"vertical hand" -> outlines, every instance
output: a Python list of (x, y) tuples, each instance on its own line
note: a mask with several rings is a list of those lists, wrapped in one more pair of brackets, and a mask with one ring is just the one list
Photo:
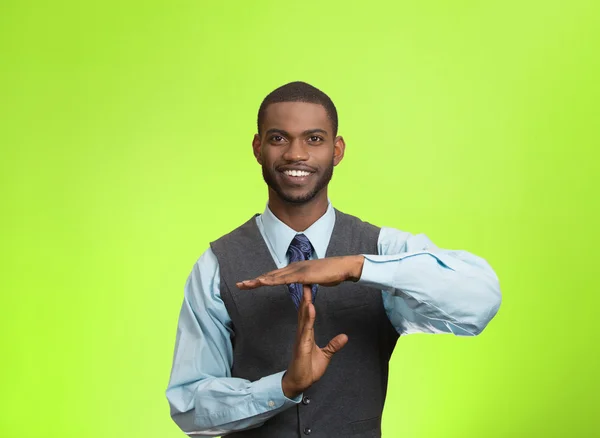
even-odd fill
[(303, 285), (303, 296), (298, 313), (298, 325), (295, 344), (293, 350), (292, 359), (282, 380), (282, 389), (287, 398), (293, 398), (300, 394), (321, 378), (325, 372), (334, 354), (343, 348), (349, 339), (346, 334), (340, 334), (336, 336), (323, 348), (318, 347), (315, 342), (314, 329), (314, 324), (316, 317), (316, 312), (312, 300), (311, 285)]

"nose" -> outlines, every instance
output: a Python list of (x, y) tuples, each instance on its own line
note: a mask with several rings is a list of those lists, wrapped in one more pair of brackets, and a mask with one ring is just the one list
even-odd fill
[(283, 159), (290, 162), (305, 161), (309, 159), (309, 154), (307, 146), (303, 143), (302, 139), (295, 139), (290, 142), (288, 147), (283, 155)]

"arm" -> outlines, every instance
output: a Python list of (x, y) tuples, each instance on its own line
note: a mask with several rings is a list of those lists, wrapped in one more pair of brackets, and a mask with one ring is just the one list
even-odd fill
[(298, 403), (301, 397), (291, 400), (282, 393), (282, 378), (284, 371), (253, 382), (230, 376), (233, 358), (231, 321), (220, 295), (220, 278), (218, 261), (209, 248), (197, 262), (187, 280), (178, 325), (172, 370), (166, 394), (171, 410), (171, 416), (177, 425), (188, 435), (203, 436), (216, 436), (235, 431), (257, 427), (276, 414)]
[(414, 235), (390, 228), (381, 228), (378, 246), (379, 255), (364, 255), (364, 262), (359, 282), (382, 290), (384, 303), (388, 317), (399, 333), (403, 334), (420, 333), (452, 333), (456, 335), (471, 336), (480, 334), (498, 311), (501, 301), (501, 294), (497, 276), (485, 260), (465, 251), (454, 251), (438, 249), (424, 234)]
[(501, 301), (501, 295), (497, 276), (485, 260), (464, 251), (439, 250), (425, 235), (415, 235), (389, 228), (382, 228), (378, 242), (378, 255), (353, 255), (310, 260), (291, 263), (287, 266), (238, 283), (238, 288), (245, 289), (294, 283), (334, 286), (344, 281), (357, 281), (364, 285), (381, 290), (388, 317), (400, 334), (421, 333), (453, 333), (457, 335), (472, 336), (481, 333), (498, 311)]

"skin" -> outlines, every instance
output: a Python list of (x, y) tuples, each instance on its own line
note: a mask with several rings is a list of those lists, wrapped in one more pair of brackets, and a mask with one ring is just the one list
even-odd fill
[[(262, 168), (263, 177), (268, 186), (269, 207), (273, 214), (291, 228), (298, 232), (306, 230), (326, 212), (328, 205), (327, 188), (335, 167), (342, 161), (345, 150), (345, 143), (342, 137), (334, 135), (333, 127), (324, 107), (317, 104), (301, 102), (284, 102), (268, 105), (259, 133), (255, 135), (252, 144), (254, 156)], [(323, 348), (316, 346), (314, 334), (315, 308), (312, 302), (311, 284), (333, 286), (345, 281), (358, 281), (361, 275), (364, 257), (360, 255), (333, 257), (292, 263), (283, 268), (237, 283), (238, 289), (247, 290), (259, 287), (298, 283), (304, 284), (303, 297), (298, 310), (298, 326), (292, 359), (282, 380), (282, 389), (287, 398), (293, 398), (302, 393), (322, 377), (334, 354), (348, 342), (348, 337), (344, 334), (337, 335)], [(309, 176), (299, 181), (284, 175), (283, 170), (291, 168), (302, 169), (312, 172)]]
[[(338, 165), (344, 157), (345, 143), (341, 136), (334, 137), (332, 124), (323, 105), (301, 102), (283, 102), (268, 105), (259, 134), (255, 135), (252, 143), (253, 153), (258, 163), (262, 166), (263, 176), (268, 186), (269, 208), (279, 219), (298, 232), (305, 230), (325, 213), (328, 205), (327, 186), (332, 175), (334, 166)], [(307, 184), (293, 185), (287, 182), (281, 171), (284, 167), (303, 167), (314, 171)]]

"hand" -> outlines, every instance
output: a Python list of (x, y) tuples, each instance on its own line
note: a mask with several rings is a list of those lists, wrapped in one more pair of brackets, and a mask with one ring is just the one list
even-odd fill
[(262, 286), (269, 286), (298, 283), (305, 284), (317, 284), (325, 286), (334, 286), (339, 284), (344, 281), (358, 281), (361, 276), (364, 260), (364, 256), (360, 255), (354, 255), (350, 256), (332, 257), (306, 261), (294, 262), (283, 268), (266, 273), (254, 279), (243, 281), (236, 283), (237, 287), (242, 290), (253, 289)]
[(312, 300), (311, 285), (303, 285), (303, 297), (299, 308), (297, 333), (292, 358), (287, 370), (282, 379), (282, 390), (287, 398), (294, 398), (303, 392), (322, 377), (334, 354), (346, 345), (348, 339), (347, 335), (341, 333), (335, 337), (323, 348), (319, 348), (315, 343), (314, 330), (314, 324), (316, 313)]

